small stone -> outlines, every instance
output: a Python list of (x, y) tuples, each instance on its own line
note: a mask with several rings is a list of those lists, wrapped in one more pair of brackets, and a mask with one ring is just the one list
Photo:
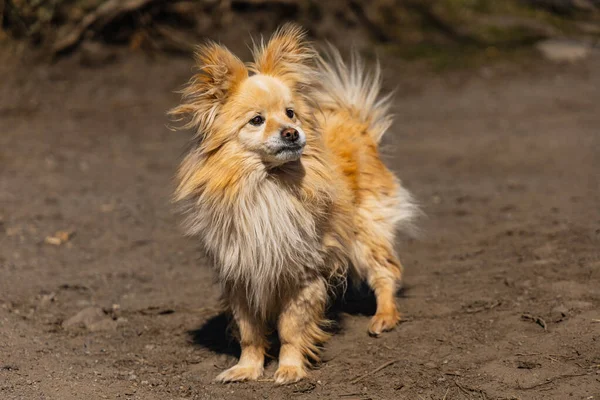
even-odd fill
[(117, 322), (109, 318), (103, 320), (87, 325), (86, 326), (87, 329), (92, 332), (105, 331), (113, 331), (117, 329)]
[(94, 332), (99, 331), (105, 331), (116, 330), (117, 326), (117, 321), (115, 321), (111, 318), (99, 307), (89, 307), (82, 310), (74, 316), (63, 322), (62, 326), (66, 329), (75, 328), (83, 326), (90, 331)]
[(39, 297), (39, 303), (38, 303), (40, 308), (44, 308), (55, 301), (56, 299), (56, 293), (52, 292), (51, 293), (43, 294)]
[(584, 43), (575, 41), (552, 39), (538, 42), (536, 46), (538, 51), (540, 51), (545, 58), (551, 61), (561, 63), (572, 63), (587, 58), (590, 54), (592, 50), (590, 46)]

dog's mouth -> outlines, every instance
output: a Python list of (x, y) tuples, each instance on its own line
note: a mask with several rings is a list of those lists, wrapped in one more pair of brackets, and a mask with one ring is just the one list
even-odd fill
[(286, 145), (278, 148), (272, 155), (279, 161), (285, 162), (292, 161), (299, 159), (302, 155), (304, 148), (304, 144), (289, 144), (291, 145)]
[(303, 137), (296, 141), (292, 142), (286, 142), (277, 137), (275, 138), (270, 138), (261, 149), (262, 157), (263, 161), (270, 165), (275, 166), (298, 160), (301, 158), (306, 146), (306, 141)]
[(275, 155), (283, 154), (288, 153), (302, 153), (303, 149), (304, 149), (304, 145), (289, 145), (279, 148), (275, 153)]

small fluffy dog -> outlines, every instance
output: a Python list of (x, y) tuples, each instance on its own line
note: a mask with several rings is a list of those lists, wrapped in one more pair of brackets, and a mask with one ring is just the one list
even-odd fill
[(181, 163), (175, 199), (185, 204), (187, 233), (199, 236), (206, 251), (214, 260), (225, 303), (237, 325), (242, 350), (239, 363), (216, 377), (221, 382), (255, 380), (262, 375), (269, 328), (276, 326), (281, 344), (278, 368), (273, 379), (279, 384), (292, 383), (305, 377), (308, 360), (318, 358), (319, 345), (327, 339), (325, 313), (329, 289), (349, 273), (367, 281), (377, 297), (377, 310), (368, 327), (369, 334), (376, 336), (394, 327), (400, 318), (395, 301), (395, 293), (403, 271), (394, 250), (395, 229), (410, 222), (417, 212), (411, 196), (381, 161), (377, 145), (392, 122), (388, 113), (389, 97), (379, 97), (380, 86), (379, 69), (366, 73), (358, 57), (346, 66), (336, 50), (331, 51), (328, 60), (321, 58), (306, 39), (303, 29), (289, 24), (280, 28), (267, 42), (254, 45), (254, 62), (246, 64), (222, 46), (211, 42), (199, 48), (197, 55), (199, 70), (183, 91), (182, 104), (170, 111), (173, 116), (190, 119), (186, 127), (196, 129), (194, 146)]

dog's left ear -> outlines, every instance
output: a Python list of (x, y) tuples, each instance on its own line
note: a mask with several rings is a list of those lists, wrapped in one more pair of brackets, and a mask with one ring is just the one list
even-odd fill
[(292, 86), (298, 86), (311, 85), (315, 75), (314, 62), (318, 54), (306, 38), (306, 31), (297, 25), (292, 23), (286, 23), (275, 32), (266, 45), (262, 41), (259, 45), (255, 45), (253, 52), (255, 61), (250, 67), (253, 72), (277, 77), (285, 81)]
[(248, 70), (243, 62), (225, 47), (213, 42), (209, 42), (197, 48), (196, 61), (198, 71), (182, 91), (182, 104), (169, 111), (169, 115), (177, 119), (190, 119), (182, 128), (196, 128), (198, 137), (206, 138), (211, 132), (213, 124), (219, 114), (222, 107), (242, 81), (248, 77)]

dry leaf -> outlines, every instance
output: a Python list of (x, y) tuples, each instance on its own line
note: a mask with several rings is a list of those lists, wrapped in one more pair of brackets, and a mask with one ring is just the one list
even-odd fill
[(67, 242), (71, 239), (74, 234), (74, 231), (69, 231), (59, 230), (51, 236), (49, 236), (45, 238), (45, 242), (52, 245), (59, 246)]

